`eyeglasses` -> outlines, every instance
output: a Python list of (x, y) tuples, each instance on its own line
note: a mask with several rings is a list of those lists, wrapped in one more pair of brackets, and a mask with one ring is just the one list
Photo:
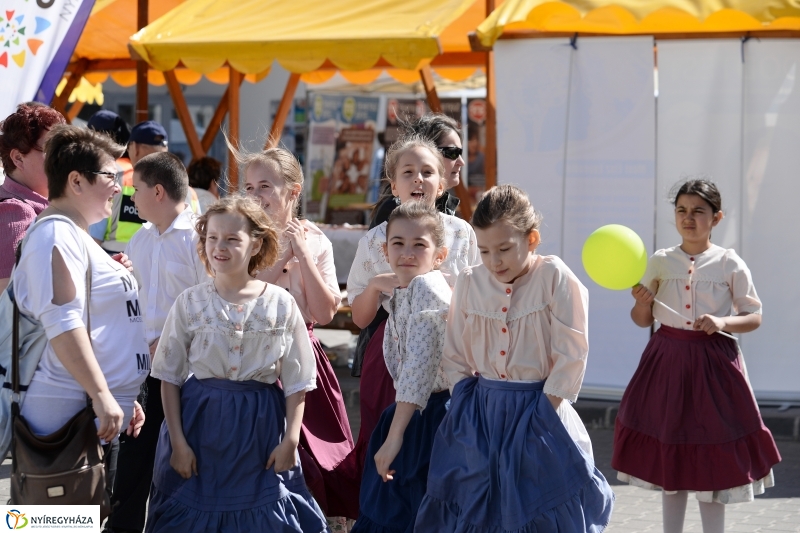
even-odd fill
[(120, 185), (122, 184), (122, 180), (124, 173), (120, 172), (113, 173), (115, 172), (99, 171), (83, 170), (79, 172), (86, 173), (95, 175), (104, 176), (110, 178), (115, 184)]
[(438, 147), (438, 149), (444, 157), (450, 160), (457, 160), (461, 156), (463, 152), (462, 148), (454, 146), (447, 146), (443, 147)]

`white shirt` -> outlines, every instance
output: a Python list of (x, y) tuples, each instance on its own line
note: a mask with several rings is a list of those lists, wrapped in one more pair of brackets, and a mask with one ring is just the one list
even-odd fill
[(211, 279), (198, 255), (197, 248), (198, 236), (194, 228), (195, 215), (187, 206), (182, 213), (177, 216), (167, 230), (160, 234), (154, 224), (148, 222), (143, 225), (142, 229), (134, 234), (127, 246), (125, 252), (133, 263), (134, 275), (140, 288), (139, 297), (144, 319), (146, 341), (150, 344), (160, 336), (169, 311), (176, 299), (185, 289)]
[[(92, 348), (111, 392), (125, 410), (132, 410), (132, 403), (149, 371), (150, 362), (148, 346), (145, 340), (136, 280), (131, 274), (98, 246), (87, 233), (63, 220), (47, 220), (33, 232), (24, 247), (19, 265), (12, 274), (15, 293), (21, 312), (41, 322), (49, 340), (69, 331), (85, 326), (86, 313), (85, 288), (87, 264), (85, 253), (87, 249), (91, 259), (92, 277), (90, 316)], [(64, 397), (85, 398), (85, 391), (59, 361), (49, 341), (32, 380), (65, 392)], [(53, 304), (52, 249), (56, 247), (70, 272), (76, 296), (73, 301), (60, 306)]]
[(452, 389), (460, 380), (478, 374), (490, 379), (509, 381), (545, 381), (544, 392), (573, 402), (577, 399), (585, 372), (588, 350), (588, 291), (562, 260), (555, 256), (536, 256), (530, 270), (510, 284), (500, 283), (484, 265), (467, 268), (460, 274), (455, 288), (448, 318), (443, 363)]
[[(327, 236), (314, 224), (307, 220), (301, 220), (302, 224), (306, 229), (306, 244), (313, 263), (317, 269), (330, 292), (334, 295), (337, 309), (342, 299), (336, 275), (332, 245)], [(315, 295), (307, 295), (299, 259), (293, 256), (286, 264), (274, 284), (285, 289), (293, 296), (306, 323), (316, 323), (311, 314), (308, 301)], [(288, 246), (289, 242), (284, 242), (284, 246)]]
[(152, 376), (163, 381), (181, 386), (192, 372), (197, 379), (217, 378), (239, 381), (253, 380), (273, 384), (279, 377), (286, 397), (300, 391), (310, 391), (316, 389), (316, 363), (305, 324), (294, 299), (284, 290), (269, 283), (262, 294), (244, 304), (233, 304), (222, 299), (217, 292), (212, 280), (188, 289), (179, 296), (169, 314), (153, 361)]
[(423, 411), (431, 394), (449, 387), (448, 379), (441, 365), (445, 333), (447, 312), (449, 308), (452, 292), (441, 271), (435, 270), (426, 274), (415, 277), (406, 288), (396, 288), (389, 304), (390, 310), (384, 334), (383, 346), (384, 358), (396, 390), (396, 401), (413, 403)]
[(755, 289), (749, 269), (733, 249), (725, 249), (714, 244), (703, 253), (691, 255), (682, 251), (680, 246), (656, 251), (649, 259), (647, 269), (641, 283), (649, 288), (659, 300), (684, 317), (683, 320), (657, 303), (653, 304), (653, 317), (662, 324), (679, 329), (691, 329), (695, 320), (705, 314), (724, 317), (743, 312), (761, 314), (762, 306)]
[[(383, 251), (383, 246), (386, 242), (386, 221), (371, 230), (359, 240), (357, 251), (347, 281), (348, 298), (351, 303), (365, 290), (369, 282), (376, 274), (393, 273)], [(445, 245), (448, 251), (447, 257), (440, 268), (450, 286), (454, 286), (459, 272), (468, 266), (480, 264), (480, 257), (476, 242), (476, 237), (473, 229), (467, 222), (454, 216), (440, 213), (445, 229)], [(388, 311), (389, 294), (381, 294), (380, 303)]]

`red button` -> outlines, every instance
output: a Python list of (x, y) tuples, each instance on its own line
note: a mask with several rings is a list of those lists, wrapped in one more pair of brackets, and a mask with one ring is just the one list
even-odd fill
[(511, 294), (511, 292), (512, 292), (510, 288), (507, 288), (506, 291), (507, 294)]
[(694, 257), (690, 257), (690, 260), (693, 261), (696, 259)]
[(688, 285), (686, 285), (685, 288), (686, 290), (690, 290), (690, 286)]
[(506, 328), (502, 328), (502, 332), (505, 333), (507, 332), (507, 329)]
[(692, 308), (691, 307), (690, 304), (686, 304), (685, 308), (686, 307), (688, 309)]
[(688, 272), (690, 275), (692, 272), (691, 268)]
[(503, 307), (502, 310), (502, 312), (507, 312), (507, 308), (505, 307)]
[(503, 374), (500, 375), (501, 378), (505, 378), (506, 376)]
[(505, 356), (506, 354), (506, 352), (501, 350), (500, 353), (501, 356)]
[(688, 321), (687, 320), (686, 324), (689, 325), (692, 323)]

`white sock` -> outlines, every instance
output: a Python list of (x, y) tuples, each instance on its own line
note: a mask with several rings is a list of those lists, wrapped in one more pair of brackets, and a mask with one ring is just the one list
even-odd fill
[(724, 529), (724, 524), (725, 504), (713, 502), (711, 503), (699, 502), (700, 513), (704, 533), (723, 533)]
[(674, 494), (668, 494), (662, 491), (662, 512), (664, 533), (682, 533), (683, 529), (688, 497), (688, 491), (679, 491)]

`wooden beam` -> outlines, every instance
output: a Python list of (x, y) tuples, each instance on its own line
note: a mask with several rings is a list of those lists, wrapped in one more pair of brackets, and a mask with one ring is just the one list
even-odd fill
[(193, 160), (204, 156), (205, 152), (202, 146), (189, 110), (180, 85), (175, 74), (174, 70), (164, 72), (165, 80), (179, 119), (188, 143), (192, 156)]
[(436, 113), (441, 113), (441, 105), (435, 86), (430, 65), (426, 65), (419, 70), (420, 77), (424, 87), (429, 108)]
[[(210, 150), (212, 145), (228, 111), (230, 83), (220, 100), (212, 118), (207, 126), (201, 142), (203, 149), (206, 153)], [(242, 75), (239, 79), (239, 86), (243, 82), (244, 78)]]
[(84, 106), (84, 102), (76, 100), (70, 107), (66, 115), (67, 123), (71, 124), (72, 122), (78, 115)]
[[(148, 92), (149, 86), (148, 75), (149, 65), (143, 60), (136, 61), (136, 103), (134, 121), (136, 124), (148, 120), (149, 116), (149, 111)], [(137, 0), (137, 30), (144, 28), (149, 23), (149, 0)]]
[(73, 72), (71, 72), (63, 89), (62, 90), (60, 95), (54, 97), (51, 103), (51, 107), (52, 107), (60, 112), (66, 117), (67, 113), (66, 108), (69, 98), (75, 88), (82, 78), (85, 71), (86, 61), (81, 59)]
[[(232, 67), (229, 67), (228, 106), (228, 139), (233, 148), (238, 150), (239, 146), (240, 124), (240, 87), (243, 74)], [(237, 192), (239, 189), (239, 181), (238, 164), (235, 156), (231, 151), (228, 158), (228, 170), (229, 192)]]
[(265, 149), (273, 148), (279, 143), (288, 114), (292, 108), (295, 93), (300, 80), (301, 75), (296, 73), (291, 73), (275, 115), (269, 136), (265, 144)]

